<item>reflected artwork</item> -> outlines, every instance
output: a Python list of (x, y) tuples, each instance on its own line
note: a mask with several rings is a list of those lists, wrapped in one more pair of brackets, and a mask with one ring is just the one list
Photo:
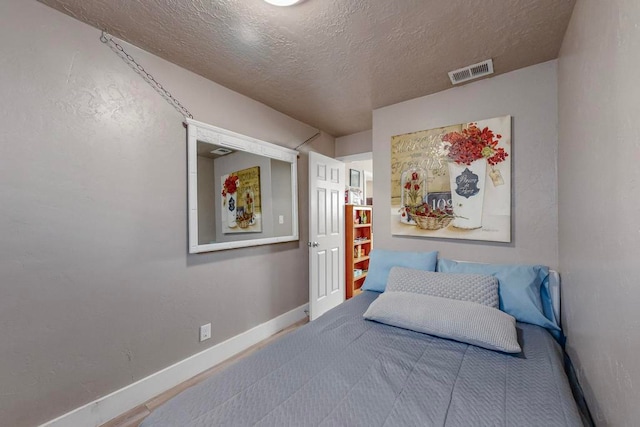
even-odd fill
[(260, 167), (256, 166), (227, 174), (221, 176), (221, 181), (222, 189), (221, 193), (222, 213), (221, 217), (223, 234), (258, 232), (262, 231), (261, 193), (260, 190)]

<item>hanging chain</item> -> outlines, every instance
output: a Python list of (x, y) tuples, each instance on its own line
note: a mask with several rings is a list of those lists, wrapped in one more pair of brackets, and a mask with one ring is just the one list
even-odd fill
[(170, 92), (149, 73), (128, 53), (124, 49), (120, 44), (115, 41), (109, 34), (103, 31), (100, 37), (101, 42), (106, 44), (119, 56), (152, 87), (179, 112), (184, 116), (193, 119), (193, 115), (178, 100), (172, 96)]
[(303, 146), (320, 136), (321, 132), (319, 130), (318, 132), (294, 148), (294, 150), (298, 150), (299, 149)]

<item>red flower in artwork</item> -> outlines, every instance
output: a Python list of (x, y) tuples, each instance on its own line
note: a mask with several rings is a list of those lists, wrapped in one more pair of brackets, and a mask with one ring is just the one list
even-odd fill
[(237, 190), (238, 182), (238, 176), (234, 174), (230, 174), (226, 179), (223, 186), (222, 195), (224, 198), (228, 194), (235, 194)]
[(403, 172), (402, 177), (403, 180), (408, 178), (408, 173), (411, 172), (410, 179), (404, 182), (403, 186), (404, 190), (409, 190), (404, 193), (408, 200), (403, 201), (406, 205), (414, 206), (418, 204), (422, 201), (422, 197), (419, 191), (423, 184), (423, 180), (418, 171), (410, 171)]
[(448, 157), (456, 163), (470, 165), (471, 162), (482, 158), (486, 158), (488, 163), (493, 166), (505, 160), (508, 155), (502, 147), (498, 147), (499, 140), (503, 136), (499, 134), (495, 135), (487, 126), (483, 129), (478, 128), (476, 123), (470, 123), (468, 127), (460, 132), (451, 132), (446, 134), (442, 137), (442, 141), (449, 143), (448, 152)]

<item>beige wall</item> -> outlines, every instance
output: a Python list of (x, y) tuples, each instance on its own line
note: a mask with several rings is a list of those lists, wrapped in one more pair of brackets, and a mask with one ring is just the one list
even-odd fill
[(216, 226), (217, 224), (215, 215), (216, 211), (216, 196), (218, 192), (215, 184), (214, 159), (203, 156), (197, 156), (197, 167), (198, 179), (197, 183), (198, 223), (198, 243), (201, 244), (211, 243), (216, 241)]
[[(99, 42), (100, 32), (34, 1), (4, 0), (0, 4), (0, 36), (4, 41), (0, 56), (0, 122), (0, 337), (0, 424), (15, 427), (36, 425), (120, 388), (308, 301), (307, 200), (307, 156), (303, 152), (299, 164), (301, 241), (192, 256), (187, 255), (187, 204), (186, 135), (181, 116), (107, 47)], [(129, 45), (127, 49), (201, 121), (292, 148), (316, 133), (315, 129)], [(334, 139), (324, 133), (308, 148), (333, 156)], [(212, 340), (198, 343), (198, 326), (212, 321)]]
[[(540, 263), (556, 268), (558, 263), (557, 224), (557, 86), (556, 61), (551, 61), (435, 94), (375, 110), (373, 114), (373, 167), (375, 175), (374, 198), (374, 230), (377, 248), (413, 250), (439, 250), (441, 256), (470, 261), (511, 263)], [(512, 243), (497, 243), (426, 239), (407, 237), (392, 237), (390, 233), (390, 144), (391, 136), (427, 129), (499, 116), (513, 115), (512, 176)]]
[(336, 157), (343, 157), (358, 154), (371, 152), (373, 150), (372, 145), (372, 131), (370, 130), (361, 132), (336, 138), (335, 143), (335, 153)]
[(640, 252), (640, 138), (638, 128), (640, 113), (640, 83), (638, 79), (640, 66), (640, 3), (636, 0), (584, 0), (577, 3), (561, 49), (559, 61), (559, 219), (560, 266), (563, 279), (564, 324), (568, 335), (567, 349), (576, 369), (596, 424), (600, 426), (637, 426), (640, 421), (640, 270), (638, 259)]

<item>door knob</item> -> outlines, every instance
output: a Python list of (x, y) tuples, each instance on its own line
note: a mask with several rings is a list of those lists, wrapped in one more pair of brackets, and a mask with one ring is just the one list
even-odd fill
[(319, 245), (319, 243), (317, 242), (308, 242), (308, 246), (311, 247), (318, 247)]

